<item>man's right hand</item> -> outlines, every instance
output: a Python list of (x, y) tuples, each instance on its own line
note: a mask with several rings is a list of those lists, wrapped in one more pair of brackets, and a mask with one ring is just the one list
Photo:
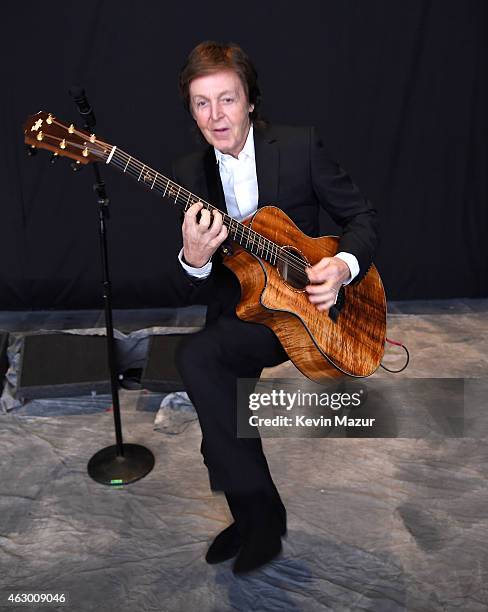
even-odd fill
[[(184, 261), (190, 266), (197, 268), (204, 266), (210, 259), (219, 246), (224, 242), (227, 237), (228, 233), (227, 229), (223, 222), (222, 214), (216, 210), (212, 213), (203, 207), (202, 202), (197, 202), (190, 207), (185, 215), (182, 227), (183, 245), (183, 253)], [(199, 222), (197, 220), (197, 215), (201, 211)]]

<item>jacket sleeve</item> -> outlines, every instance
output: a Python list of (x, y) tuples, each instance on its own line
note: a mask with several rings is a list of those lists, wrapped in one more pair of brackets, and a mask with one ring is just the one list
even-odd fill
[(340, 239), (339, 250), (353, 254), (357, 258), (360, 270), (353, 283), (358, 282), (367, 272), (372, 262), (377, 242), (377, 232), (376, 211), (362, 194), (342, 167), (332, 159), (326, 150), (321, 139), (314, 128), (310, 128), (310, 147), (311, 175), (314, 192), (321, 205), (331, 216), (334, 221), (342, 227), (343, 233)]
[[(177, 257), (182, 245), (182, 241), (180, 240), (178, 249), (174, 254), (174, 258), (171, 265), (169, 282), (171, 287), (171, 291), (174, 298), (174, 304), (178, 306), (184, 306), (196, 304), (207, 304), (213, 292), (214, 279), (213, 268), (210, 276), (204, 279), (199, 279), (187, 273)], [(173, 163), (171, 173), (171, 180), (180, 185), (184, 184), (176, 168), (176, 164)], [(184, 214), (182, 211), (180, 219), (182, 224), (184, 218)]]

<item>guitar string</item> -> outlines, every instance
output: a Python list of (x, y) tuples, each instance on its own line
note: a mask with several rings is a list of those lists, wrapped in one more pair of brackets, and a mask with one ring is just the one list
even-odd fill
[[(269, 258), (274, 258), (274, 266), (279, 260), (285, 263), (293, 270), (298, 273), (298, 278), (293, 279), (303, 284), (309, 284), (309, 280), (305, 270), (310, 264), (304, 265), (303, 261), (291, 253), (287, 252), (270, 240), (219, 210), (227, 221), (229, 225), (229, 233), (233, 232), (237, 239), (240, 230), (243, 240), (247, 231), (248, 237), (246, 244), (247, 248), (250, 242), (256, 248), (258, 257), (260, 250), (265, 260), (265, 251)], [(171, 184), (169, 195), (174, 197), (175, 187), (179, 188), (175, 198), (175, 203), (183, 204), (185, 212), (190, 204), (200, 201), (207, 210), (218, 209), (209, 203), (202, 200), (188, 190), (129, 155), (117, 147), (115, 151), (126, 162), (125, 166), (121, 161), (119, 169), (125, 168), (123, 172), (127, 172), (127, 168), (132, 165), (136, 166), (136, 171), (131, 167), (128, 172), (139, 181), (146, 167), (152, 182), (151, 190), (156, 183), (161, 190), (164, 186), (164, 196)], [(88, 145), (95, 144), (113, 150), (113, 146), (97, 139), (92, 143), (88, 137), (84, 146), (71, 142), (69, 144), (81, 149), (86, 147), (88, 150), (106, 161), (111, 154), (105, 150), (97, 150)], [(86, 134), (74, 128), (73, 133), (80, 137), (86, 138)], [(67, 127), (53, 119), (53, 123), (65, 129)], [(116, 160), (114, 155), (111, 160), (115, 164)], [(181, 192), (187, 194), (184, 199)], [(147, 186), (145, 178), (143, 183)]]
[[(271, 252), (267, 248), (266, 253), (271, 259), (270, 264), (276, 265), (277, 260), (284, 261), (285, 263), (289, 263), (291, 274), (288, 278), (289, 282), (293, 280), (300, 283), (305, 284), (309, 283), (308, 277), (306, 276), (304, 267), (300, 268), (293, 264), (286, 261), (286, 256), (283, 257), (284, 253), (280, 250)], [(122, 161), (118, 160), (115, 155), (114, 155), (111, 161), (121, 170), (126, 166)], [(137, 179), (141, 174), (140, 170), (133, 171), (127, 169), (127, 173)], [(259, 257), (259, 251), (262, 251), (264, 256), (265, 248), (258, 243), (256, 247), (257, 254)], [(183, 198), (179, 197), (179, 203), (183, 205), (188, 201), (188, 198)], [(149, 180), (143, 182), (147, 187), (153, 181)], [(175, 197), (177, 192), (173, 191), (172, 194), (170, 191), (170, 197)], [(149, 178), (154, 180), (152, 176)], [(166, 189), (166, 196), (168, 193)], [(242, 241), (245, 236), (243, 235)], [(261, 236), (258, 233), (257, 236)], [(255, 252), (252, 249), (251, 252)], [(194, 200), (196, 203), (197, 199)]]
[[(284, 251), (280, 247), (251, 228), (246, 226), (224, 213), (223, 214), (224, 220), (228, 220), (230, 231), (234, 231), (236, 238), (240, 229), (243, 239), (246, 231), (251, 239), (251, 243), (256, 243), (257, 237), (257, 255), (261, 249), (263, 256), (265, 248), (268, 254), (275, 257), (274, 266), (278, 258), (300, 274), (301, 276), (300, 282), (308, 284), (309, 280), (305, 270), (311, 264), (304, 265), (304, 261), (291, 253)], [(178, 188), (178, 193), (175, 199), (175, 203), (184, 204), (185, 200), (178, 201), (181, 196), (181, 191), (185, 192), (188, 196), (185, 206), (185, 212), (192, 197), (195, 198), (194, 202), (201, 201), (204, 206), (207, 210), (213, 209), (217, 210), (216, 207), (205, 201), (200, 199), (192, 193), (149, 167), (148, 169), (155, 173), (155, 179), (152, 188), (156, 182), (161, 188), (161, 182), (165, 189), (165, 194), (170, 183)], [(113, 150), (113, 146), (105, 142), (95, 138), (95, 143), (91, 143), (90, 136), (86, 138), (87, 134), (77, 129), (73, 124), (73, 132), (78, 136), (86, 139), (86, 146), (88, 149), (88, 143), (107, 148)], [(118, 154), (123, 156), (128, 160), (124, 172), (126, 171), (129, 161), (132, 160), (137, 166), (142, 167), (140, 174), (137, 180), (139, 181), (143, 170), (147, 166), (117, 147)], [(64, 129), (67, 129), (65, 125), (52, 116), (52, 123)], [(111, 154), (107, 153), (104, 159), (105, 152), (101, 150), (100, 155), (105, 161)], [(91, 148), (90, 151), (96, 154), (99, 152)], [(249, 238), (245, 245), (248, 246)], [(75, 145), (80, 148), (82, 145)], [(235, 231), (232, 225), (236, 226)], [(74, 145), (77, 143), (69, 143)]]
[[(229, 231), (234, 233), (237, 237), (240, 230), (243, 240), (246, 232), (250, 235), (250, 240), (247, 241), (246, 246), (250, 242), (255, 246), (258, 254), (260, 250), (264, 256), (265, 251), (270, 257), (274, 257), (275, 261), (272, 263), (276, 264), (277, 259), (287, 264), (302, 277), (295, 280), (309, 284), (308, 277), (305, 272), (305, 266), (302, 260), (290, 253), (285, 251), (280, 247), (254, 230), (245, 226), (225, 213), (219, 211), (229, 223)], [(184, 206), (185, 210), (187, 209), (189, 204), (194, 202), (201, 201), (205, 208), (210, 209), (218, 210), (216, 207), (200, 199), (192, 193), (166, 177), (149, 168), (148, 169), (150, 180), (143, 182), (147, 185), (153, 181), (161, 187), (161, 182), (165, 189), (165, 193), (170, 185), (170, 195), (175, 198), (175, 201)], [(140, 180), (146, 165), (134, 160), (137, 170), (132, 175)], [(132, 158), (120, 149), (119, 154), (124, 160)], [(151, 172), (161, 177), (162, 180), (155, 179)], [(116, 155), (115, 153), (111, 161), (116, 161)], [(178, 188), (178, 192), (175, 194), (176, 188)], [(233, 225), (237, 226), (235, 229)]]
[[(287, 253), (283, 253), (279, 247), (256, 232), (239, 223), (224, 213), (224, 215), (230, 220), (231, 232), (233, 229), (237, 240), (239, 228), (241, 230), (242, 238), (244, 238), (244, 230), (248, 230), (251, 240), (247, 239), (246, 248), (250, 241), (252, 245), (256, 247), (258, 257), (261, 250), (261, 254), (266, 261), (265, 252), (270, 258), (274, 257), (274, 262), (270, 260), (271, 265), (276, 265), (278, 259), (288, 264), (289, 269), (292, 273), (287, 278), (290, 282), (294, 281), (303, 285), (309, 284), (309, 280), (302, 262), (300, 262), (300, 266), (294, 265)], [(153, 180), (153, 186), (157, 182), (160, 189), (164, 186), (164, 194), (165, 196), (169, 186), (171, 183), (170, 195), (174, 196), (175, 191), (174, 187), (178, 187), (178, 192), (175, 198), (175, 202), (185, 206), (185, 210), (192, 198), (198, 198), (195, 195), (148, 167), (148, 173), (151, 172), (156, 175), (151, 177)], [(105, 150), (99, 150), (88, 146), (88, 142), (82, 145), (70, 141), (70, 145), (83, 150), (85, 147), (98, 157), (105, 160), (109, 158), (110, 154)], [(114, 154), (111, 161), (121, 170), (127, 170), (129, 163), (123, 164), (124, 158), (131, 159), (125, 152), (120, 151), (123, 161), (118, 160)], [(139, 162), (136, 167), (136, 172), (131, 166), (128, 173), (139, 181), (146, 166)], [(181, 196), (181, 191), (185, 191), (188, 195), (184, 200)], [(206, 202), (202, 202), (208, 206), (214, 208), (213, 206)], [(266, 240), (274, 249), (266, 245)], [(162, 180), (155, 181), (157, 177), (161, 177)], [(233, 223), (238, 226), (234, 229), (232, 226)], [(143, 182), (147, 187), (147, 181)], [(262, 238), (264, 244), (260, 243)], [(108, 149), (114, 149), (109, 146)], [(138, 167), (142, 167), (140, 171)], [(199, 200), (194, 199), (195, 202)]]
[[(158, 182), (151, 173), (149, 182), (143, 179), (143, 183), (147, 186), (153, 182), (158, 185), (160, 189), (165, 188), (165, 196), (174, 198), (175, 203), (182, 205), (186, 211), (188, 205), (200, 201), (207, 210), (211, 209), (218, 210), (229, 223), (229, 234), (234, 233), (237, 241), (242, 245), (246, 232), (251, 236), (246, 242), (246, 246), (252, 245), (256, 249), (258, 257), (261, 250), (263, 258), (275, 266), (278, 260), (288, 265), (291, 270), (297, 274), (292, 279), (305, 285), (310, 283), (305, 271), (306, 267), (300, 259), (286, 251), (254, 230), (245, 226), (212, 205), (200, 199), (192, 193), (162, 175), (157, 174), (163, 179)], [(139, 164), (143, 169), (129, 169), (130, 163), (126, 172), (139, 180), (143, 173), (145, 164)], [(111, 161), (121, 170), (127, 165), (116, 158), (115, 153)], [(265, 257), (265, 253), (270, 258), (275, 260), (270, 261)], [(152, 169), (148, 168), (148, 172), (155, 173)], [(241, 239), (238, 238), (239, 230), (241, 234)]]
[[(265, 249), (269, 256), (275, 258), (274, 265), (278, 259), (284, 262), (301, 275), (300, 282), (307, 284), (310, 282), (305, 270), (311, 264), (304, 265), (304, 261), (293, 254), (285, 251), (280, 247), (251, 228), (244, 225), (221, 211), (225, 220), (229, 222), (229, 232), (233, 231), (237, 238), (240, 229), (243, 239), (246, 231), (251, 240), (247, 239), (246, 248), (250, 242), (255, 245), (257, 237), (257, 256), (260, 250), (264, 256)], [(149, 171), (155, 173), (152, 189), (156, 183), (160, 188), (165, 186), (164, 196), (170, 183), (179, 189), (174, 202), (185, 206), (185, 212), (193, 196), (194, 202), (201, 201), (207, 210), (213, 209), (218, 210), (215, 206), (203, 200), (183, 187), (142, 163), (117, 147), (116, 151), (127, 160), (125, 171), (131, 159), (138, 169), (141, 168), (137, 181), (139, 181), (143, 171), (147, 167)], [(93, 143), (89, 140), (90, 136), (78, 129), (73, 125), (73, 133), (86, 140), (86, 148), (106, 161), (110, 155), (107, 149), (113, 150), (113, 145), (97, 139)], [(89, 143), (104, 147), (106, 151), (98, 151), (90, 147)], [(66, 130), (65, 125), (53, 117), (51, 122)], [(181, 195), (182, 191), (187, 194), (186, 203)], [(70, 144), (81, 148), (85, 148), (78, 144), (70, 142)], [(135, 177), (137, 173), (130, 173)]]
[[(246, 232), (251, 235), (251, 241), (257, 244), (257, 250), (264, 252), (264, 250), (271, 256), (279, 257), (281, 253), (280, 247), (271, 241), (250, 228), (244, 225), (231, 217), (211, 204), (203, 200), (185, 188), (180, 186), (175, 182), (128, 155), (122, 150), (117, 150), (112, 159), (115, 163), (117, 154), (125, 161), (128, 168), (132, 165), (135, 165), (137, 170), (133, 175), (138, 177), (139, 181), (146, 167), (151, 180), (146, 181), (145, 176), (143, 182), (147, 185), (153, 182), (159, 186), (164, 187), (167, 195), (169, 189), (170, 196), (174, 197), (175, 201), (182, 205), (186, 210), (190, 204), (200, 201), (207, 210), (218, 210), (229, 223), (229, 230), (237, 235), (241, 233), (243, 239)], [(303, 264), (300, 259), (295, 257), (296, 263)], [(156, 178), (150, 174), (151, 173), (156, 173)], [(237, 226), (235, 229), (233, 225)], [(262, 245), (259, 243), (263, 241)]]

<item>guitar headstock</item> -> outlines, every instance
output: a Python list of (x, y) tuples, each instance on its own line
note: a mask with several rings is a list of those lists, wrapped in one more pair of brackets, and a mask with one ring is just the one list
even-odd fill
[(65, 156), (84, 164), (91, 162), (105, 161), (110, 153), (112, 146), (96, 138), (96, 136), (60, 120), (50, 113), (42, 111), (29, 117), (23, 126), (25, 143), (36, 148), (41, 148), (49, 150), (61, 156)]

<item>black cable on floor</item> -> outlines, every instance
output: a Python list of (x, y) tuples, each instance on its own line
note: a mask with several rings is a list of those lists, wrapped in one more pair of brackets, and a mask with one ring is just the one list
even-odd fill
[(391, 340), (387, 337), (385, 341), (396, 346), (400, 346), (401, 347), (405, 350), (407, 357), (406, 362), (402, 368), (398, 370), (393, 370), (388, 368), (381, 363), (380, 366), (385, 370), (391, 373), (399, 373), (405, 370), (409, 364), (410, 358), (409, 352), (406, 346), (398, 342)]

